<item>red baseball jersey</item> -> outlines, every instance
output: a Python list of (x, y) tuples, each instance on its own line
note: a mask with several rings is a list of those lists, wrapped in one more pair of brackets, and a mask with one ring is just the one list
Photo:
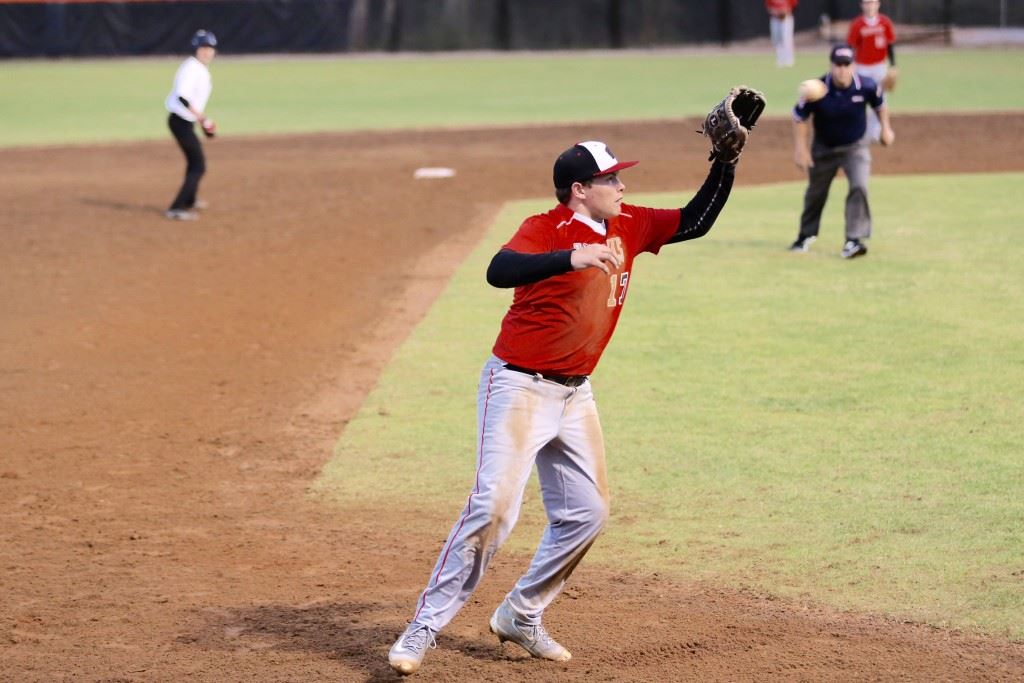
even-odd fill
[(551, 374), (568, 375), (588, 375), (593, 371), (613, 333), (626, 298), (631, 276), (634, 257), (641, 252), (656, 253), (679, 228), (680, 209), (655, 209), (623, 204), (621, 215), (606, 222), (607, 234), (602, 236), (587, 224), (574, 219), (574, 212), (564, 205), (526, 219), (504, 248), (523, 253), (540, 253), (577, 248), (593, 243), (605, 244), (617, 254), (622, 265), (609, 275), (594, 267), (561, 274), (515, 289), (513, 302), (503, 321), (493, 351), (494, 355), (509, 363)]
[(797, 5), (799, 0), (765, 0), (765, 5), (768, 12), (773, 15), (784, 15), (791, 14)]
[(887, 57), (889, 45), (895, 43), (896, 37), (893, 23), (888, 17), (882, 14), (877, 14), (873, 21), (867, 20), (863, 15), (856, 18), (850, 25), (846, 42), (854, 49), (856, 63), (864, 65), (872, 65), (883, 61)]

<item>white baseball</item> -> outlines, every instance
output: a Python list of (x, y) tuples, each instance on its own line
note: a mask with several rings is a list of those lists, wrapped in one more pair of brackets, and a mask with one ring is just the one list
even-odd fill
[(827, 93), (827, 87), (825, 83), (819, 79), (809, 79), (800, 83), (798, 91), (799, 97), (806, 102), (814, 102), (824, 97)]

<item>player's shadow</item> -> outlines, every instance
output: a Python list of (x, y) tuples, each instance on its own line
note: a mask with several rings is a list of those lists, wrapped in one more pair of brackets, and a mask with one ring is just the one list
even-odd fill
[(112, 200), (87, 197), (80, 197), (78, 200), (80, 204), (93, 207), (113, 210), (126, 213), (139, 214), (164, 214), (165, 208), (153, 205), (124, 202)]
[[(405, 623), (382, 623), (378, 620), (382, 605), (371, 603), (324, 602), (306, 606), (268, 605), (233, 608), (205, 608), (199, 616), (204, 623), (190, 633), (178, 637), (178, 643), (205, 649), (250, 652), (268, 651), (313, 653), (343, 662), (347, 668), (364, 673), (366, 681), (393, 681), (400, 678), (387, 664), (387, 653), (394, 640), (404, 627)], [(478, 660), (500, 661), (504, 658), (495, 643), (469, 639), (445, 633), (444, 648), (462, 653)]]

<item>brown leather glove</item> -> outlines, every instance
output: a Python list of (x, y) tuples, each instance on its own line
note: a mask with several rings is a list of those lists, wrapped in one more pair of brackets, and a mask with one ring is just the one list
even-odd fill
[(751, 130), (764, 110), (766, 102), (763, 93), (743, 85), (732, 88), (727, 96), (709, 112), (705, 119), (702, 129), (698, 131), (710, 139), (712, 148), (708, 160), (717, 159), (726, 163), (736, 163), (745, 145)]

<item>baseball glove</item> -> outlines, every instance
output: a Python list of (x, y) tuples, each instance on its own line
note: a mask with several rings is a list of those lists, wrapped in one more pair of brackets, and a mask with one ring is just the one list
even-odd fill
[(215, 137), (216, 133), (216, 124), (212, 119), (204, 118), (201, 122), (201, 126), (204, 134), (207, 138), (211, 138)]
[(884, 92), (892, 92), (895, 88), (897, 84), (899, 76), (898, 70), (895, 66), (891, 66), (888, 70), (881, 82), (882, 87)]
[(710, 139), (712, 148), (708, 160), (717, 159), (726, 163), (736, 163), (745, 145), (750, 132), (765, 108), (766, 101), (762, 93), (754, 89), (741, 85), (732, 88), (727, 96), (709, 112), (704, 121), (702, 129), (698, 131)]

